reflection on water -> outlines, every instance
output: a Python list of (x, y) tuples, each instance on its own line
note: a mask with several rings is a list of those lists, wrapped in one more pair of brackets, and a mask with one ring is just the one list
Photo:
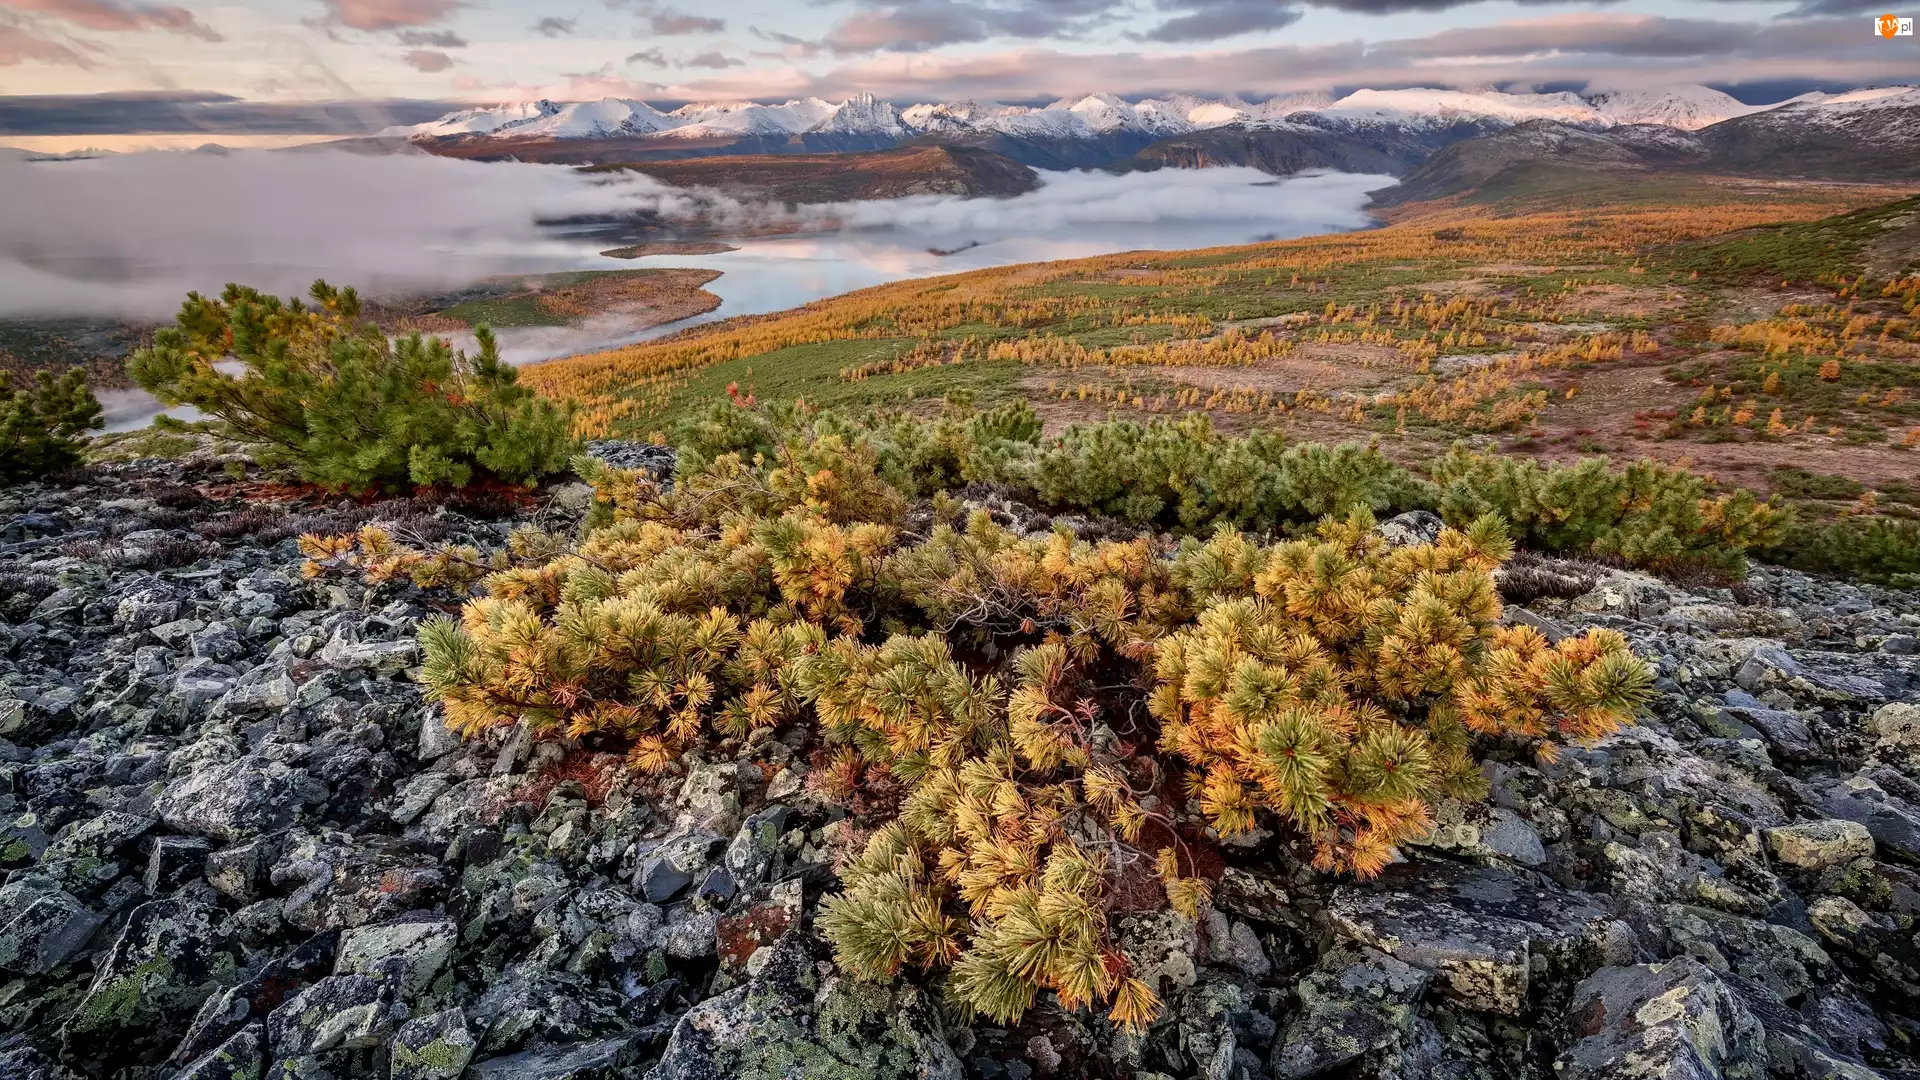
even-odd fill
[[(661, 327), (640, 327), (638, 316), (603, 316), (570, 327), (503, 329), (497, 333), (503, 354), (511, 363), (523, 364), (637, 343), (718, 319), (776, 311), (891, 281), (1005, 265), (1100, 255), (1133, 250), (1180, 250), (1255, 242), (1367, 227), (1366, 192), (1391, 184), (1392, 178), (1332, 173), (1281, 179), (1246, 169), (1214, 169), (1111, 176), (1103, 174), (1052, 174), (1037, 192), (1006, 200), (921, 197), (832, 207), (841, 229), (798, 236), (733, 239), (739, 250), (716, 254), (652, 256), (630, 261), (603, 257), (604, 238), (548, 236), (538, 252), (546, 260), (563, 254), (570, 268), (700, 267), (723, 271), (707, 288), (723, 299), (716, 311)], [(112, 431), (145, 424), (157, 410), (149, 399), (143, 412), (135, 402), (115, 403)], [(472, 340), (454, 336), (456, 346), (472, 348)]]

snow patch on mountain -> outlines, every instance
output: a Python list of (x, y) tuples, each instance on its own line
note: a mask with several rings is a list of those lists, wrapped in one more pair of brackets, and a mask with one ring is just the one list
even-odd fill
[(1536, 119), (1548, 119), (1590, 127), (1609, 127), (1599, 110), (1572, 92), (1545, 94), (1509, 94), (1493, 91), (1478, 92), (1434, 89), (1373, 90), (1362, 89), (1313, 111), (1318, 117), (1359, 126), (1394, 126), (1418, 129), (1442, 128), (1465, 122), (1491, 121), (1504, 126)]

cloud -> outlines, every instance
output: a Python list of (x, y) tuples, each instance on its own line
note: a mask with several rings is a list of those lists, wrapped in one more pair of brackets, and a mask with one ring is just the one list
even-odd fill
[(716, 50), (711, 50), (683, 59), (679, 66), (693, 68), (722, 69), (733, 67), (744, 66), (745, 61), (727, 56)]
[(960, 3), (954, 0), (915, 0), (843, 19), (819, 43), (842, 57), (871, 52), (924, 52), (952, 44), (970, 44), (998, 37), (1039, 38), (1072, 38), (1091, 25), (1076, 4), (1023, 4), (1011, 8)]
[(658, 67), (665, 67), (669, 65), (664, 53), (660, 48), (655, 47), (638, 51), (631, 54), (626, 58), (625, 63), (630, 64), (638, 62)]
[(658, 98), (667, 89), (658, 83), (630, 78), (616, 71), (614, 64), (609, 63), (594, 71), (563, 74), (559, 81), (542, 83), (490, 82), (465, 75), (455, 75), (452, 87), (467, 98), (467, 107), (476, 102), (489, 104), (534, 101), (543, 99), (559, 101), (587, 101), (610, 97), (641, 99)]
[(756, 26), (750, 28), (750, 32), (755, 36), (782, 46), (781, 55), (799, 58), (811, 58), (818, 55), (822, 50), (821, 43), (804, 39), (791, 34), (775, 31), (766, 31)]
[(436, 73), (444, 71), (453, 66), (454, 60), (443, 52), (432, 50), (410, 50), (403, 55), (402, 61), (411, 67), (424, 73)]
[(90, 30), (111, 32), (157, 30), (191, 36), (212, 42), (223, 41), (222, 36), (202, 23), (188, 9), (168, 4), (121, 3), (116, 0), (8, 0), (7, 6), (15, 11), (27, 12), (73, 24)]
[(668, 7), (648, 7), (640, 8), (639, 12), (654, 35), (673, 36), (703, 33), (715, 33), (725, 30), (726, 19), (694, 15)]
[(551, 38), (555, 38), (572, 35), (575, 31), (577, 24), (577, 20), (552, 16), (548, 16), (541, 19), (529, 29), (533, 32)]
[(380, 31), (430, 25), (442, 20), (462, 5), (460, 0), (322, 0), (329, 13), (329, 21), (351, 29), (367, 31)]
[(0, 68), (30, 62), (69, 66), (90, 69), (96, 66), (94, 60), (85, 53), (89, 50), (86, 43), (64, 43), (39, 36), (0, 12)]
[(462, 48), (468, 45), (467, 39), (452, 31), (426, 31), (409, 29), (400, 31), (396, 36), (399, 43), (407, 46), (421, 48)]
[(1913, 81), (1913, 55), (1870, 36), (1854, 18), (1832, 18), (1787, 22), (1699, 19), (1615, 12), (1575, 12), (1370, 42), (1359, 38), (1307, 45), (1288, 43), (1176, 53), (1070, 51), (1041, 47), (947, 53), (879, 52), (815, 72), (788, 66), (752, 69), (672, 87), (674, 94), (689, 96), (835, 95), (861, 89), (901, 103), (971, 98), (1042, 99), (1097, 88), (1127, 95), (1175, 92), (1269, 94), (1334, 86), (1461, 86), (1516, 83), (1578, 85), (1597, 80), (1620, 86), (1648, 87), (1689, 82), (1723, 85), (1798, 80), (1854, 85)]
[(820, 44), (839, 55), (885, 52), (924, 52), (947, 45), (974, 43), (998, 37), (1038, 38), (1071, 38), (1116, 17), (1106, 0), (1017, 0), (1013, 3), (995, 5), (946, 0), (909, 0), (845, 19), (831, 28)]
[(204, 134), (214, 136), (227, 134), (356, 135), (371, 134), (387, 126), (426, 122), (463, 105), (452, 101), (376, 100), (282, 103), (244, 101), (223, 94), (172, 91), (83, 95), (0, 96), (0, 135)]
[(501, 273), (572, 269), (572, 253), (539, 255), (540, 221), (583, 215), (681, 207), (685, 199), (639, 174), (601, 183), (561, 166), (478, 164), (415, 154), (372, 156), (320, 149), (301, 153), (240, 151), (225, 155), (139, 154), (57, 164), (0, 162), (0, 283), (0, 317), (28, 313), (167, 315), (190, 289), (213, 290), (234, 279), (282, 294), (302, 292), (315, 276), (365, 287), (445, 283)]
[(1129, 35), (1141, 41), (1176, 42), (1210, 41), (1257, 31), (1283, 28), (1299, 20), (1304, 13), (1298, 9), (1284, 7), (1279, 0), (1203, 0), (1197, 3), (1190, 0), (1172, 6), (1186, 11), (1141, 35)]

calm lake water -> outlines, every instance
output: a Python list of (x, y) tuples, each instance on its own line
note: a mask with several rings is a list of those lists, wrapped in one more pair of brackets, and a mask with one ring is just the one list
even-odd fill
[[(723, 272), (708, 288), (723, 301), (713, 313), (663, 326), (639, 327), (631, 317), (608, 316), (570, 327), (506, 329), (498, 334), (507, 359), (523, 364), (635, 343), (706, 322), (791, 308), (818, 299), (897, 280), (1012, 264), (1090, 256), (1133, 250), (1178, 250), (1238, 244), (1369, 227), (1367, 192), (1393, 183), (1391, 177), (1332, 173), (1277, 179), (1250, 169), (1227, 168), (1113, 175), (1098, 173), (1045, 174), (1040, 190), (1009, 199), (922, 197), (803, 209), (801, 223), (818, 229), (797, 235), (729, 240), (738, 250), (718, 254), (653, 256), (629, 261), (601, 256), (605, 237), (549, 231), (525, 247), (521, 272), (658, 267), (703, 267)], [(110, 431), (145, 425), (158, 412), (157, 403), (135, 391), (108, 400)]]

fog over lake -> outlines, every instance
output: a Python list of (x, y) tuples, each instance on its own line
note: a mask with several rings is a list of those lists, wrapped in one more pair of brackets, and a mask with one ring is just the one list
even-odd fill
[[(374, 156), (312, 150), (300, 152), (154, 153), (57, 162), (0, 159), (0, 318), (79, 316), (165, 320), (190, 290), (215, 291), (231, 280), (291, 296), (319, 277), (371, 293), (446, 290), (488, 277), (585, 269), (704, 267), (723, 272), (708, 288), (723, 299), (716, 312), (662, 327), (640, 328), (632, 316), (608, 316), (573, 327), (505, 329), (500, 340), (511, 361), (525, 363), (644, 340), (699, 322), (778, 310), (887, 281), (994, 266), (1143, 249), (1171, 250), (1234, 244), (1367, 227), (1366, 192), (1392, 183), (1391, 177), (1329, 173), (1278, 179), (1251, 169), (1166, 170), (1116, 176), (1097, 172), (1043, 173), (1039, 190), (1003, 200), (933, 196), (801, 207), (752, 203), (708, 191), (672, 188), (639, 174), (584, 174), (559, 166), (465, 162), (413, 154)], [(795, 234), (731, 240), (737, 251), (621, 260), (598, 254), (612, 244), (604, 232), (542, 223), (645, 214), (724, 228), (800, 230)], [(143, 423), (153, 410), (139, 395), (114, 395), (114, 427)]]

